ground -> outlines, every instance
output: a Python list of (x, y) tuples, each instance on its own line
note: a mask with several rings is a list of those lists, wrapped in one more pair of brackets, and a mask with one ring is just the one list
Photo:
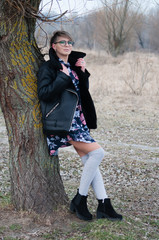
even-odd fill
[[(70, 240), (88, 239), (93, 240), (112, 240), (110, 239), (133, 240), (143, 239), (155, 240), (159, 239), (158, 229), (159, 225), (159, 131), (159, 96), (145, 93), (139, 95), (135, 94), (130, 91), (120, 92), (113, 92), (107, 91), (106, 94), (98, 92), (94, 89), (92, 89), (98, 117), (98, 129), (91, 131), (92, 135), (106, 151), (105, 157), (100, 167), (104, 180), (107, 191), (117, 212), (121, 213), (124, 217), (123, 222), (113, 222), (106, 220), (96, 220), (95, 215), (97, 201), (91, 189), (88, 198), (89, 208), (94, 217), (92, 222), (85, 222), (77, 219), (75, 215), (70, 214), (67, 206), (63, 207), (61, 211), (57, 210), (52, 216), (40, 216), (32, 212), (17, 212), (10, 203), (9, 194), (9, 189), (10, 185), (9, 180), (8, 161), (9, 153), (6, 130), (2, 114), (0, 114), (0, 210), (0, 240), (12, 240), (16, 239), (23, 240), (37, 240), (54, 239), (61, 240), (65, 239)], [(59, 154), (61, 173), (66, 191), (70, 200), (75, 194), (79, 182), (82, 169), (82, 165), (79, 158), (71, 147), (60, 150)], [(122, 65), (121, 59), (115, 60)]]

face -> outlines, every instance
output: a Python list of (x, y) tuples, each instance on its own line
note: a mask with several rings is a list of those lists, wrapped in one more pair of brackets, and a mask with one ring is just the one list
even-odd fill
[[(55, 44), (54, 42), (52, 45), (52, 46), (56, 53), (58, 57), (62, 59), (68, 57), (72, 50), (72, 45), (68, 44), (68, 40), (70, 42), (71, 40), (69, 38), (61, 36), (62, 37), (58, 37)], [(61, 41), (65, 41), (67, 42), (66, 45), (60, 43)]]

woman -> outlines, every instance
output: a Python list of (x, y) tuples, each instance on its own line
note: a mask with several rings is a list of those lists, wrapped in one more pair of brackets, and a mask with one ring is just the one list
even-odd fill
[[(42, 110), (44, 131), (47, 135), (47, 139), (50, 155), (55, 155), (59, 147), (73, 146), (83, 162), (84, 166), (79, 187), (75, 196), (71, 202), (70, 207), (70, 211), (76, 214), (78, 218), (85, 220), (91, 220), (92, 216), (87, 207), (87, 196), (90, 184), (92, 186), (98, 201), (97, 218), (107, 218), (115, 220), (122, 220), (122, 215), (116, 213), (111, 204), (110, 200), (107, 195), (99, 168), (99, 166), (104, 156), (104, 151), (98, 143), (90, 136), (89, 129), (96, 129), (96, 114), (93, 102), (88, 89), (88, 79), (90, 75), (85, 68), (86, 64), (83, 58), (85, 57), (86, 53), (72, 51), (73, 41), (71, 36), (66, 31), (55, 31), (51, 39), (49, 54), (50, 60), (42, 64), (38, 73), (38, 94)], [(56, 129), (58, 125), (63, 127), (70, 123), (69, 129), (62, 130)], [(64, 105), (62, 114), (59, 112), (63, 105)], [(54, 130), (51, 130), (53, 121), (54, 121)], [(48, 109), (46, 115), (43, 113)], [(53, 119), (57, 118), (55, 122)], [(51, 106), (55, 106), (52, 109)]]

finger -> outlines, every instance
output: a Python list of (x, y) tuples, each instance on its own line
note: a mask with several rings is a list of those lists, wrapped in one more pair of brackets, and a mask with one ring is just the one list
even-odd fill
[(85, 63), (84, 59), (80, 59), (81, 64), (82, 63)]
[(86, 64), (84, 60), (78, 60), (75, 65), (85, 65)]
[(76, 61), (79, 62), (85, 62), (83, 58), (80, 58)]
[(64, 74), (69, 75), (69, 72), (67, 68), (64, 64), (61, 63), (61, 64), (63, 68), (64, 69), (60, 69), (60, 71), (66, 73)]

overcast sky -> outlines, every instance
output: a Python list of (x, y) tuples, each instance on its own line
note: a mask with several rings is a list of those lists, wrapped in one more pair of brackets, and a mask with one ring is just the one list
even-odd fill
[(52, 8), (55, 11), (59, 13), (60, 13), (60, 11), (64, 12), (64, 11), (68, 10), (68, 14), (69, 13), (75, 12), (80, 14), (86, 12), (91, 11), (100, 7), (101, 7), (101, 3), (100, 0), (52, 0), (54, 1), (48, 0), (42, 0), (41, 5), (42, 8), (43, 6), (43, 11), (48, 11)]
[[(46, 12), (52, 9), (52, 10), (57, 12), (58, 13), (68, 10), (68, 13), (76, 12), (76, 13), (80, 14), (96, 10), (102, 6), (101, 4), (101, 0), (42, 0), (41, 4), (41, 8)], [(142, 8), (144, 11), (151, 8), (155, 6), (156, 4), (155, 5), (156, 0), (137, 0), (142, 6)]]

